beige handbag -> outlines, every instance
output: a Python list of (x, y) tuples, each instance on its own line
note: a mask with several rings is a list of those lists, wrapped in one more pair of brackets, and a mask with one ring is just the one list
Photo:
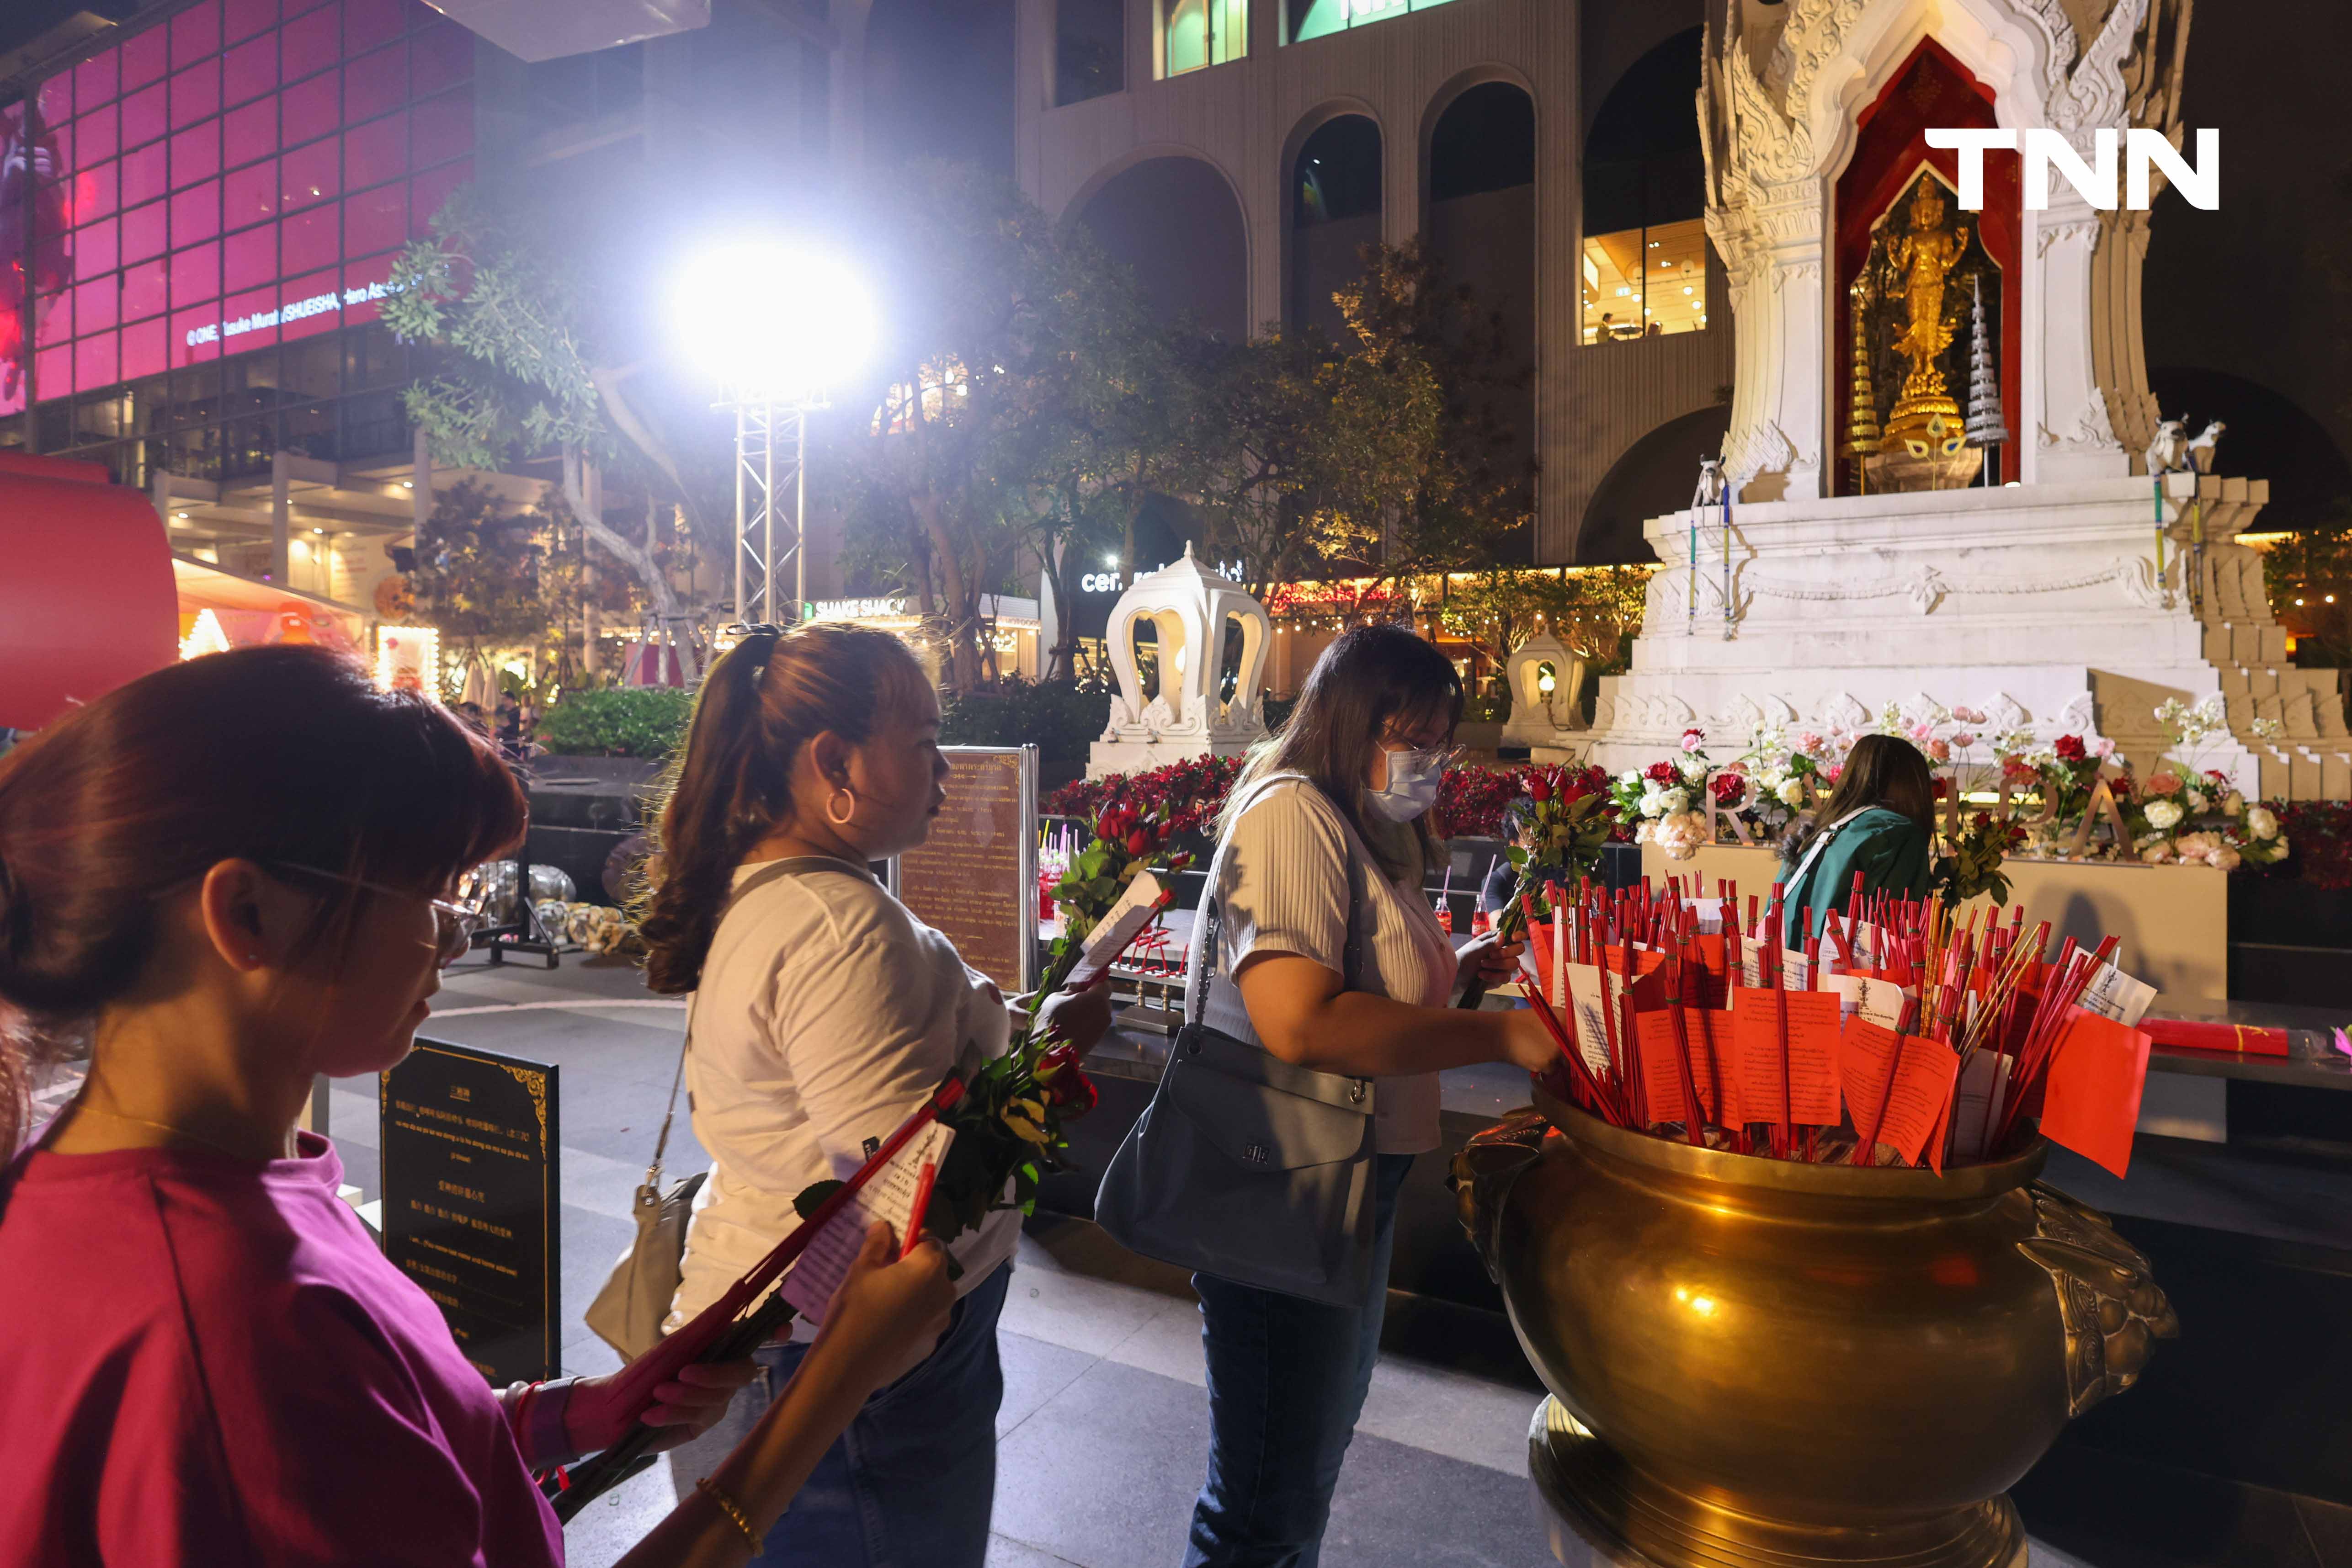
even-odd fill
[[(662, 1163), (692, 1031), (693, 1013), (691, 1002), (668, 1103), (645, 1182), (636, 1190), (632, 1212), (637, 1232), (629, 1248), (622, 1253), (584, 1315), (584, 1322), (626, 1361), (634, 1359), (659, 1343), (682, 1276), (682, 1263), (693, 1204), (708, 1173), (699, 1172), (661, 1190)], [(842, 862), (822, 857), (794, 857), (774, 862), (738, 886), (721, 913), (720, 923), (745, 894), (782, 876), (814, 870), (839, 870)]]

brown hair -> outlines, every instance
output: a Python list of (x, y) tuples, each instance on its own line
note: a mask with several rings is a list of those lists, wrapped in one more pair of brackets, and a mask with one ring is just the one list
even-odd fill
[(668, 995), (696, 988), (736, 870), (755, 844), (792, 814), (790, 773), (798, 750), (817, 734), (831, 731), (855, 746), (867, 740), (880, 718), (906, 712), (929, 680), (911, 651), (895, 634), (874, 629), (828, 622), (787, 632), (759, 626), (712, 666), (697, 698), (689, 732), (655, 832), (653, 882), (639, 924), (649, 988)]
[[(421, 694), (379, 691), (356, 662), (313, 646), (282, 645), (225, 652), (153, 672), (98, 698), (0, 758), (0, 1010), (17, 1014), (14, 1030), (0, 1026), (0, 1160), (13, 1152), (24, 1131), (29, 1051), (54, 1051), (80, 1037), (99, 1012), (132, 988), (153, 953), (158, 901), (226, 859), (296, 864), (432, 893), (521, 837), (527, 805), (510, 772), (486, 743)], [(339, 886), (314, 928), (314, 942), (346, 936), (362, 890)]]
[[(1462, 716), (1464, 694), (1459, 673), (1434, 645), (1401, 625), (1382, 624), (1352, 628), (1330, 643), (1318, 659), (1284, 727), (1256, 746), (1231, 790), (1218, 827), (1221, 838), (1231, 831), (1250, 784), (1271, 774), (1295, 771), (1312, 781), (1349, 821), (1391, 877), (1402, 872), (1381, 846), (1387, 833), (1367, 832), (1363, 804), (1366, 777), (1381, 732), (1392, 721), (1443, 714), (1449, 741)], [(1436, 846), (1426, 812), (1411, 824), (1422, 848), (1424, 867), (1437, 862)]]
[(1912, 743), (1899, 737), (1874, 733), (1862, 737), (1850, 750), (1831, 794), (1816, 810), (1810, 822), (1782, 838), (1781, 858), (1792, 866), (1801, 860), (1814, 834), (1864, 809), (1879, 806), (1908, 818), (1932, 837), (1934, 831), (1935, 788), (1927, 758)]

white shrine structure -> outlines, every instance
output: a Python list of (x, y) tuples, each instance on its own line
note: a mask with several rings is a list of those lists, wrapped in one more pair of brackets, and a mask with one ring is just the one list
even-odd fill
[[(1242, 587), (1202, 568), (1188, 542), (1182, 559), (1137, 579), (1112, 605), (1104, 636), (1117, 685), (1106, 729), (1091, 748), (1087, 774), (1091, 778), (1137, 771), (1194, 757), (1239, 755), (1267, 732), (1263, 715), (1263, 688), (1272, 625), (1264, 606)], [(1154, 629), (1157, 690), (1146, 698), (1134, 633), (1146, 622)]]
[[(1738, 361), (1723, 467), (1727, 502), (1649, 519), (1644, 535), (1659, 559), (1629, 674), (1601, 679), (1593, 731), (1555, 743), (1612, 769), (1654, 761), (1696, 724), (1717, 757), (1735, 756), (1759, 727), (1856, 730), (1894, 703), (1910, 718), (1965, 706), (1990, 716), (1978, 730), (2107, 737), (2143, 768), (2165, 749), (2156, 706), (2222, 697), (2230, 728), (2201, 752), (2251, 794), (2301, 799), (2352, 796), (2352, 751), (2330, 673), (2294, 670), (2266, 599), (2259, 555), (2235, 541), (2268, 500), (2268, 481), (2187, 472), (2150, 476), (2145, 456), (2160, 420), (2146, 373), (2139, 288), (2150, 214), (2094, 205), (2054, 169), (2044, 210), (2024, 204), (2018, 152), (1986, 152), (1982, 211), (1959, 210), (1957, 153), (1927, 146), (1927, 128), (2053, 129), (2095, 168), (2128, 129), (2153, 129), (2178, 149), (2187, 0), (1711, 0), (1698, 109), (1706, 159), (1706, 229), (1729, 274)], [(1963, 437), (1969, 434), (2017, 433), (1990, 448), (1997, 486), (1972, 484), (1985, 460)]]

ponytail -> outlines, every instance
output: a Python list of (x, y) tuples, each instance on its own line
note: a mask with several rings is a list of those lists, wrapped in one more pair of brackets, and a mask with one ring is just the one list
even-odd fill
[(905, 711), (928, 679), (908, 645), (887, 632), (840, 623), (823, 623), (785, 632), (770, 625), (758, 626), (712, 666), (697, 700), (684, 752), (676, 763), (657, 821), (647, 894), (639, 919), (649, 989), (676, 995), (697, 988), (736, 871), (755, 844), (793, 814), (790, 775), (798, 752), (813, 737), (829, 730), (854, 746), (868, 739), (879, 719)]

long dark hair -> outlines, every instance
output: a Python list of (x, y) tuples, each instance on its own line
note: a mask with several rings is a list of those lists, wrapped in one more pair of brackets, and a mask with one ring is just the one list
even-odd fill
[[(76, 1045), (100, 1012), (136, 985), (155, 949), (157, 908), (165, 895), (229, 858), (315, 867), (359, 879), (433, 893), (521, 837), (526, 800), (507, 767), (482, 739), (432, 701), (414, 692), (379, 690), (356, 662), (312, 646), (278, 645), (212, 654), (147, 674), (94, 700), (0, 758), (0, 1161), (13, 1152), (24, 1131), (29, 1061)], [(346, 940), (363, 890), (336, 885), (310, 938), (312, 946)]]
[[(1327, 647), (1311, 670), (1284, 727), (1255, 747), (1229, 794), (1219, 825), (1221, 836), (1231, 830), (1250, 784), (1273, 773), (1296, 772), (1309, 779), (1358, 831), (1391, 877), (1404, 871), (1381, 845), (1388, 834), (1365, 832), (1364, 782), (1381, 732), (1392, 721), (1443, 716), (1449, 741), (1461, 718), (1465, 696), (1459, 673), (1435, 646), (1401, 625), (1381, 624), (1350, 629)], [(1426, 865), (1434, 862), (1437, 846), (1425, 814), (1412, 823)]]
[(1874, 733), (1861, 737), (1849, 751), (1832, 791), (1808, 820), (1784, 837), (1781, 849), (1782, 860), (1792, 866), (1801, 860), (1815, 835), (1857, 811), (1875, 805), (1906, 816), (1932, 836), (1934, 830), (1934, 785), (1928, 761), (1916, 747), (1902, 737)]
[(696, 702), (686, 748), (676, 768), (655, 836), (654, 879), (638, 927), (647, 946), (646, 984), (657, 993), (677, 994), (696, 988), (736, 869), (755, 844), (792, 813), (790, 777), (794, 757), (812, 737), (830, 730), (855, 746), (868, 738), (880, 719), (904, 713), (929, 679), (908, 645), (888, 632), (829, 622), (784, 632), (772, 626), (759, 627), (712, 665)]

